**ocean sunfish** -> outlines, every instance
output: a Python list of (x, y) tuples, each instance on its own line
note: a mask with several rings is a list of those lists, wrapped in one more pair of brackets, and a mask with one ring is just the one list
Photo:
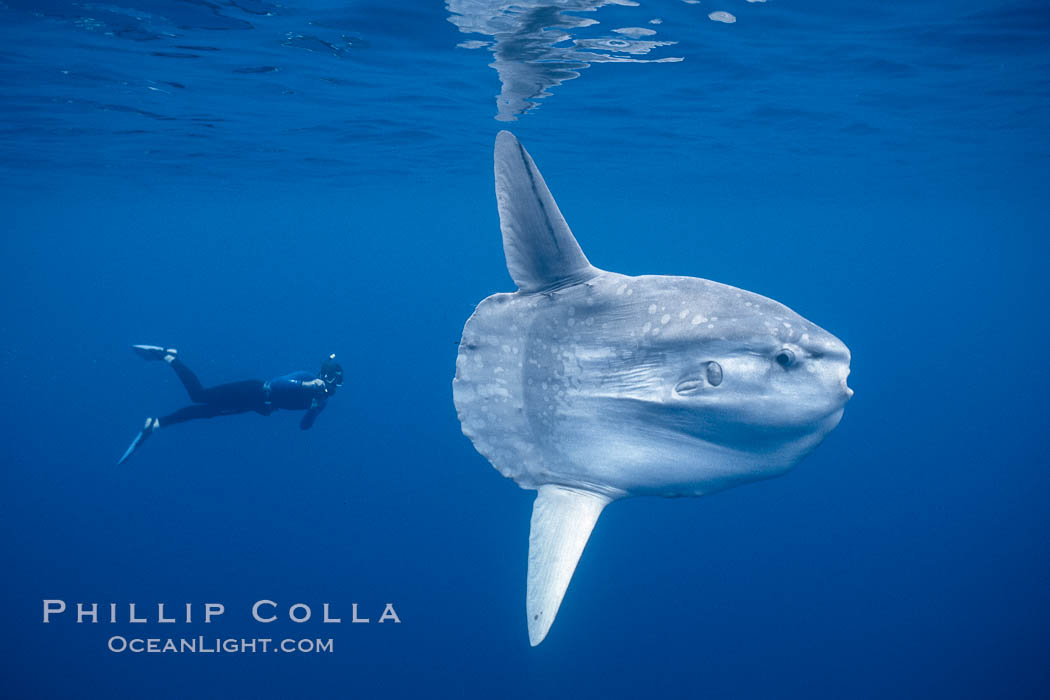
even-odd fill
[(847, 386), (851, 353), (839, 339), (774, 300), (735, 287), (693, 277), (644, 275), (632, 277), (592, 267), (567, 225), (532, 158), (509, 131), (501, 131), (495, 144), (495, 185), (507, 268), (519, 291), (488, 296), (477, 307), (463, 329), (452, 392), (463, 432), (501, 474), (538, 493), (533, 508), (529, 544), (526, 604), (529, 639), (534, 647), (546, 637), (595, 522), (608, 502), (632, 496), (698, 496), (784, 473), (812, 451), (838, 423), (852, 392)]

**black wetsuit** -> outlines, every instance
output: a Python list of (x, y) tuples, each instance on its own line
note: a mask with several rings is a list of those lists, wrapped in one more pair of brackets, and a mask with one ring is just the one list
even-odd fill
[(159, 419), (159, 428), (190, 420), (254, 411), (263, 415), (268, 415), (278, 409), (307, 411), (300, 423), (300, 429), (309, 429), (318, 415), (325, 407), (329, 391), (325, 386), (304, 386), (304, 382), (309, 382), (317, 377), (313, 374), (301, 371), (275, 378), (269, 381), (251, 380), (230, 383), (204, 388), (194, 373), (177, 358), (169, 363), (185, 387), (191, 399), (196, 405), (187, 406)]

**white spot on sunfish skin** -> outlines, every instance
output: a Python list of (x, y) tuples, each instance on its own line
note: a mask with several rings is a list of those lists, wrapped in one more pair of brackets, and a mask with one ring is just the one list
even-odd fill
[(655, 304), (651, 304), (648, 308), (648, 313), (652, 314), (656, 314), (657, 308)]
[(679, 314), (679, 319), (683, 320), (687, 317), (689, 312), (688, 309), (683, 309)]
[(699, 315), (694, 316), (691, 321), (692, 325), (698, 325), (707, 321), (707, 319), (701, 315), (697, 314)]
[(646, 322), (648, 323), (645, 323), (642, 329), (642, 333), (645, 334), (649, 333), (652, 327), (652, 323)]
[(670, 321), (671, 317), (669, 314), (664, 314), (661, 318), (661, 324), (666, 324)]
[(724, 11), (717, 11), (709, 14), (708, 17), (713, 21), (725, 23), (735, 23), (736, 19), (734, 15)]

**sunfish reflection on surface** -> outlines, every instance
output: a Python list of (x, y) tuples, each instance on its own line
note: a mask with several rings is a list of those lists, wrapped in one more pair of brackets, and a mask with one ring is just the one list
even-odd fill
[(633, 27), (612, 30), (613, 34), (574, 39), (571, 32), (598, 24), (597, 20), (569, 13), (576, 12), (592, 12), (603, 6), (633, 4), (618, 0), (524, 0), (512, 3), (490, 0), (447, 0), (446, 7), (450, 14), (449, 20), (463, 33), (489, 36), (491, 41), (472, 40), (459, 44), (465, 48), (488, 48), (495, 58), (491, 66), (497, 70), (502, 86), (497, 101), (497, 121), (514, 121), (519, 115), (536, 106), (536, 100), (550, 95), (548, 89), (575, 78), (592, 63), (660, 63), (681, 61), (680, 56), (649, 59), (637, 58), (659, 47), (674, 45), (678, 42), (638, 38), (642, 36), (650, 37), (657, 32)]
[(453, 384), (454, 401), (464, 434), (502, 474), (538, 492), (531, 521), (526, 602), (529, 637), (533, 647), (545, 638), (598, 516), (609, 502), (634, 495), (697, 496), (784, 473), (815, 448), (838, 423), (852, 391), (846, 386), (851, 354), (841, 341), (774, 300), (720, 283), (679, 276), (626, 276), (592, 267), (568, 227), (534, 162), (512, 134), (503, 130), (495, 141), (495, 182), (506, 263), (519, 291), (492, 295), (481, 302), (464, 327)]

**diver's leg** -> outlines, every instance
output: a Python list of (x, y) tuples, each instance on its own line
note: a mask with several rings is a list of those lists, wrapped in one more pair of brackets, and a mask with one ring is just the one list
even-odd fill
[[(183, 408), (167, 416), (159, 418), (159, 427), (194, 419), (207, 418), (223, 415), (229, 415), (266, 408), (263, 382), (256, 380), (250, 380), (219, 385), (212, 387), (191, 391), (191, 398), (202, 403)], [(195, 379), (190, 371), (183, 366), (183, 370)]]
[(191, 400), (197, 403), (208, 403), (210, 399), (201, 384), (195, 373), (191, 370), (175, 356), (171, 356), (170, 360), (166, 357), (165, 359), (175, 372), (187, 391)]
[(147, 360), (158, 361), (162, 360), (170, 365), (186, 389), (192, 401), (196, 403), (205, 403), (209, 400), (204, 393), (201, 383), (195, 374), (178, 359), (178, 349), (170, 348), (165, 349), (161, 346), (145, 345), (135, 345), (131, 348), (139, 355)]
[(184, 407), (171, 414), (157, 418), (147, 418), (143, 428), (117, 463), (122, 465), (153, 432), (160, 428), (195, 419), (203, 419), (226, 415), (255, 411), (268, 415), (272, 410), (267, 401), (267, 392), (262, 381), (254, 380), (230, 383), (203, 390), (196, 376), (173, 357), (169, 362), (185, 385), (192, 399), (200, 403)]
[(176, 411), (173, 413), (156, 419), (156, 428), (161, 428), (190, 420), (199, 419), (210, 418), (230, 413), (229, 409), (214, 405), (208, 404), (198, 404), (185, 407)]

